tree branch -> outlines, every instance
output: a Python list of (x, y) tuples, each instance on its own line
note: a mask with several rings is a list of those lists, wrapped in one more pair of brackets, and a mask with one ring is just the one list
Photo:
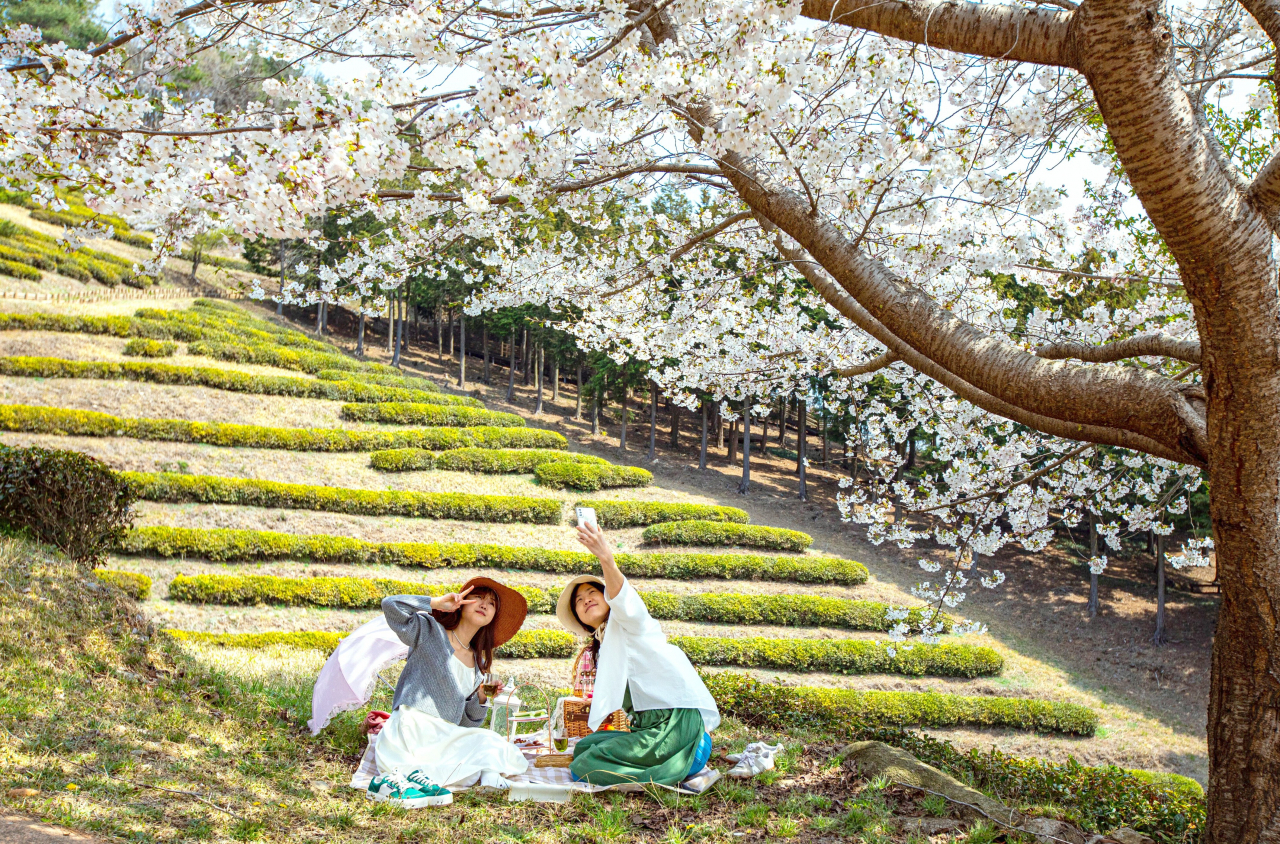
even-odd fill
[(704, 230), (673, 251), (670, 256), (670, 260), (674, 262), (701, 243), (716, 236), (737, 223), (753, 217), (751, 211), (744, 211), (729, 217), (719, 223)]
[(1036, 349), (1034, 353), (1038, 357), (1051, 360), (1072, 358), (1095, 363), (1111, 363), (1134, 357), (1151, 356), (1172, 358), (1194, 364), (1201, 363), (1201, 349), (1198, 341), (1181, 341), (1167, 335), (1156, 333), (1145, 333), (1122, 340), (1095, 346), (1080, 342), (1063, 342), (1046, 345)]
[(1074, 12), (1043, 8), (1029, 9), (1003, 4), (965, 2), (959, 3), (949, 0), (803, 0), (801, 15), (825, 23), (836, 23), (931, 47), (985, 57), (1038, 64), (1074, 68), (1077, 64), (1072, 25)]
[(870, 374), (885, 368), (901, 359), (894, 351), (887, 351), (882, 354), (863, 364), (851, 367), (836, 370), (834, 374), (839, 377), (850, 378)]

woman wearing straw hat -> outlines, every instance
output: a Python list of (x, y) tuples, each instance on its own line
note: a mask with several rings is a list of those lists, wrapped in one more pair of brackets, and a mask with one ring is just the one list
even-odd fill
[(447, 785), (501, 785), (501, 777), (525, 772), (529, 766), (521, 751), (494, 732), (478, 729), (484, 721), (486, 697), (480, 687), (482, 676), (491, 670), (493, 650), (510, 639), (520, 629), (527, 612), (527, 603), (519, 593), (491, 579), (476, 576), (457, 592), (435, 598), (417, 595), (387, 596), (381, 604), (388, 625), (410, 649), (393, 698), (393, 711), (384, 724), (368, 723), (369, 731), (378, 733), (376, 758), (379, 775), (368, 785), (368, 797), (410, 808), (445, 805), (453, 801)]
[[(578, 526), (578, 538), (601, 562), (603, 578), (585, 574), (572, 580), (561, 594), (557, 606), (558, 619), (568, 630), (591, 637), (589, 648), (596, 671), (588, 723), (595, 732), (578, 741), (570, 770), (576, 780), (602, 785), (651, 782), (672, 786), (703, 771), (712, 752), (709, 732), (719, 725), (720, 717), (715, 702), (684, 653), (668, 643), (658, 623), (650, 615), (642, 599), (620, 571), (605, 536), (596, 524), (589, 522)], [(631, 732), (599, 730), (602, 723), (621, 707), (629, 715)]]

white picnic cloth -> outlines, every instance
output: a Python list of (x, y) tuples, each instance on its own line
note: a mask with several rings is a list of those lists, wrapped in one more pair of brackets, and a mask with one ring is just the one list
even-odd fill
[(308, 723), (313, 735), (317, 735), (339, 713), (360, 708), (369, 702), (376, 685), (378, 673), (391, 664), (406, 658), (409, 649), (389, 627), (384, 616), (380, 615), (357, 629), (343, 639), (324, 665), (313, 689), (312, 716)]

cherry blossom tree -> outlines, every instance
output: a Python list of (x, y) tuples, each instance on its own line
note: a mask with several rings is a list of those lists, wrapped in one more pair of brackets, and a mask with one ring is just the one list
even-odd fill
[[(584, 348), (650, 364), (653, 381), (692, 410), (699, 392), (767, 407), (793, 391), (837, 410), (857, 407), (863, 453), (881, 461), (872, 489), (851, 488), (841, 502), (849, 519), (867, 522), (872, 539), (910, 545), (928, 536), (952, 551), (945, 574), (916, 591), (943, 606), (959, 603), (971, 579), (994, 588), (1004, 576), (981, 562), (1009, 540), (1042, 548), (1055, 524), (1094, 516), (1106, 541), (1136, 530), (1166, 531), (1190, 490), (1207, 478), (1222, 599), (1209, 702), (1209, 843), (1280, 841), (1280, 387), (1276, 371), (1280, 306), (1274, 245), (1280, 210), (1273, 79), (1280, 7), (1261, 0), (1170, 7), (1147, 0), (948, 3), (937, 0), (622, 0), (566, 5), (448, 0), (203, 0), (129, 8), (107, 43), (84, 52), (46, 44), (28, 26), (6, 30), (0, 49), (10, 70), (0, 82), (0, 180), (56, 206), (55, 186), (81, 189), (90, 207), (157, 229), (151, 272), (191, 234), (217, 227), (248, 237), (315, 238), (308, 222), (333, 209), (376, 215), (388, 232), (320, 270), (322, 290), (348, 284), (380, 309), (387, 290), (443, 261), (455, 242), (484, 242), (483, 268), (452, 266), (471, 290), (470, 312), (529, 303), (583, 315), (565, 326)], [(171, 96), (154, 80), (218, 44), (252, 44), (277, 67), (336, 61), (358, 69), (327, 85), (305, 76), (264, 81), (264, 100), (228, 110)], [(1059, 300), (1106, 282), (1133, 294), (1083, 311), (1045, 307), (1015, 321), (997, 279), (1009, 273), (1036, 279)], [(1048, 169), (1073, 156), (1090, 157), (1105, 171), (1081, 210), (1065, 209)], [(929, 430), (944, 470), (909, 484), (892, 457), (915, 430)], [(674, 188), (708, 193), (696, 212), (669, 215), (651, 202)], [(1208, 541), (1195, 541), (1180, 560), (1203, 563)], [(549, 213), (575, 221), (573, 228), (540, 228)]]

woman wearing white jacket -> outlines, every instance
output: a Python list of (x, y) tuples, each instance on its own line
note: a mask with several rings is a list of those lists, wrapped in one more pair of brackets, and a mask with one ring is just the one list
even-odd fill
[[(603, 533), (593, 522), (578, 527), (579, 541), (600, 560), (604, 578), (588, 575), (573, 579), (558, 598), (557, 616), (566, 629), (592, 637), (590, 649), (596, 673), (588, 725), (596, 732), (581, 739), (575, 747), (571, 771), (575, 779), (599, 785), (649, 782), (674, 785), (702, 770), (711, 756), (710, 732), (721, 722), (716, 704), (685, 654), (670, 644), (638, 594), (619, 569)], [(603, 722), (620, 708), (630, 717), (630, 732), (598, 730)]]

